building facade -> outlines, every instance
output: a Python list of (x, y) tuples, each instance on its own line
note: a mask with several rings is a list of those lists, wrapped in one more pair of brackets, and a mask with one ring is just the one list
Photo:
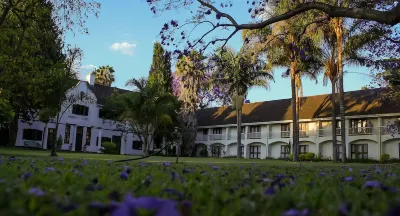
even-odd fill
[(68, 91), (66, 95), (73, 95), (84, 94), (90, 97), (92, 100), (81, 101), (73, 104), (69, 103), (63, 105), (66, 111), (62, 116), (60, 120), (58, 131), (55, 130), (56, 126), (54, 119), (46, 125), (45, 123), (36, 120), (28, 123), (20, 121), (18, 125), (18, 130), (16, 142), (15, 146), (35, 147), (37, 148), (50, 149), (52, 145), (56, 144), (54, 133), (57, 133), (57, 137), (61, 137), (63, 142), (60, 150), (90, 152), (99, 152), (102, 142), (112, 141), (117, 144), (121, 154), (139, 155), (143, 153), (142, 148), (142, 144), (137, 136), (131, 133), (125, 133), (117, 129), (116, 122), (102, 118), (102, 108), (106, 98), (110, 96), (115, 91), (123, 93), (128, 91), (111, 87), (98, 85), (94, 83), (94, 74), (89, 74), (86, 81), (79, 81), (76, 86)]
[[(380, 96), (382, 89), (374, 89), (349, 92), (345, 92), (346, 114), (346, 140), (347, 158), (360, 158), (379, 159), (381, 154), (389, 154), (391, 158), (400, 158), (400, 135), (398, 130), (390, 131), (386, 127), (400, 119), (400, 108)], [(244, 104), (243, 110), (241, 134), (242, 156), (246, 158), (288, 158), (291, 152), (293, 132), (291, 99)], [(299, 125), (300, 133), (300, 154), (312, 152), (321, 157), (327, 159), (333, 158), (332, 141), (331, 108), (330, 95), (317, 95), (301, 99), (301, 107)], [(237, 135), (236, 116), (235, 111), (228, 107), (216, 107), (198, 111), (198, 130), (196, 142), (197, 155), (202, 149), (206, 149), (210, 156), (219, 157), (236, 156), (237, 150), (236, 139)], [(337, 125), (336, 125), (338, 145), (336, 154), (339, 159), (343, 153), (341, 143), (340, 118), (337, 118)], [(338, 112), (339, 107), (335, 107)]]

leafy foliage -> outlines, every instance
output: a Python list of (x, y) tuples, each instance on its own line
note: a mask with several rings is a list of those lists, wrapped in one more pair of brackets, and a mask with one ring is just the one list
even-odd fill
[(171, 60), (171, 56), (169, 52), (164, 50), (161, 44), (157, 42), (154, 44), (153, 53), (153, 61), (150, 69), (149, 76), (149, 84), (152, 85), (156, 85), (160, 86), (162, 91), (166, 91), (167, 92), (172, 93), (172, 83)]
[(114, 74), (115, 70), (111, 66), (107, 65), (108, 66), (101, 66), (97, 69), (92, 72), (95, 74), (95, 83), (100, 85), (107, 86), (111, 86), (111, 85), (115, 80)]
[(121, 121), (117, 126), (126, 132), (130, 132), (138, 136), (144, 145), (144, 153), (147, 154), (149, 149), (153, 142), (152, 138), (155, 134), (157, 130), (166, 130), (171, 128), (167, 127), (172, 124), (176, 118), (177, 111), (179, 110), (179, 103), (176, 97), (169, 93), (159, 91), (159, 86), (149, 85), (146, 79), (132, 79), (127, 83), (135, 88), (134, 92), (121, 94), (114, 94), (106, 103), (103, 109), (109, 119), (112, 119)]

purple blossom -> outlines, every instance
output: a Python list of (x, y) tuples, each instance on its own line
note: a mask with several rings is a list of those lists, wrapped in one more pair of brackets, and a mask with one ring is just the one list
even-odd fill
[(166, 188), (162, 191), (167, 193), (173, 195), (175, 195), (180, 198), (183, 198), (184, 195), (180, 192), (174, 189), (168, 188)]
[(271, 186), (266, 189), (268, 190), (265, 190), (264, 195), (271, 195), (275, 194), (276, 190), (275, 192), (275, 189)]
[(381, 183), (376, 181), (369, 181), (365, 182), (365, 183), (363, 187), (366, 188), (379, 188), (381, 187)]
[(217, 166), (213, 166), (211, 167), (215, 170), (219, 170), (221, 168)]
[(25, 181), (31, 177), (33, 175), (29, 172), (28, 172), (24, 174), (23, 177)]
[(348, 176), (350, 177), (346, 177), (345, 176), (344, 181), (354, 181), (354, 177)]
[(290, 209), (287, 211), (283, 212), (282, 216), (308, 216), (310, 213), (308, 209), (305, 209), (301, 211), (296, 209)]
[(168, 161), (163, 164), (167, 167), (168, 167), (172, 164)]
[(47, 167), (44, 171), (46, 173), (51, 171), (55, 171), (55, 168), (51, 167)]
[(35, 196), (43, 196), (45, 195), (44, 191), (38, 188), (30, 188), (29, 190), (29, 194), (31, 194)]
[(121, 172), (120, 174), (120, 178), (124, 180), (128, 180), (128, 176), (129, 176), (127, 172), (123, 171), (125, 172)]

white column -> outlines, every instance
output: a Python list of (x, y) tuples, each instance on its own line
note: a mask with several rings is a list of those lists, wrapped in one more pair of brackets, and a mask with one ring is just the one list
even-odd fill
[(83, 133), (82, 137), (83, 135), (82, 140), (82, 151), (83, 151), (86, 144), (86, 139), (87, 131), (88, 127), (84, 127), (83, 129)]
[(102, 134), (102, 130), (100, 127), (99, 132), (98, 143), (97, 143), (99, 150), (101, 148), (101, 144)]
[(346, 128), (345, 132), (346, 140), (345, 146), (346, 144), (346, 150), (347, 158), (351, 158), (351, 145), (349, 145), (349, 136), (350, 126), (350, 122), (346, 117), (345, 122), (345, 130)]
[[(379, 158), (384, 152), (383, 153), (382, 138), (382, 118), (380, 117), (378, 117), (378, 134), (377, 132), (378, 137), (379, 151), (380, 155), (379, 153)], [(374, 131), (374, 129), (371, 130)]]
[(120, 154), (124, 155), (125, 154), (125, 150), (126, 146), (127, 138), (128, 135), (126, 133), (126, 136), (122, 136), (121, 143)]
[(73, 134), (72, 138), (73, 136), (72, 143), (72, 147), (71, 151), (75, 151), (76, 139), (77, 125), (73, 125), (72, 127), (73, 127), (72, 131), (73, 131), (72, 135)]
[(226, 127), (226, 131), (224, 132), (226, 132), (225, 136), (226, 134), (225, 140), (228, 140), (229, 132), (230, 134), (229, 127)]

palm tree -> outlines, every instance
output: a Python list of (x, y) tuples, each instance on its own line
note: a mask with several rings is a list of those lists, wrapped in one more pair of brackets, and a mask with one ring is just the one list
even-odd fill
[(111, 84), (115, 81), (114, 74), (112, 74), (116, 71), (111, 66), (107, 65), (108, 66), (102, 66), (95, 70), (93, 73), (95, 73), (95, 83), (100, 85), (107, 86), (111, 86)]
[(283, 68), (287, 68), (286, 72), (281, 76), (286, 77), (290, 77), (291, 81), (291, 89), (292, 97), (291, 101), (293, 125), (293, 160), (298, 161), (299, 145), (299, 134), (298, 113), (300, 109), (299, 103), (299, 99), (302, 94), (301, 87), (301, 76), (307, 76), (316, 80), (316, 77), (321, 66), (320, 55), (320, 51), (315, 34), (319, 33), (315, 31), (304, 32), (304, 34), (299, 33), (304, 27), (300, 22), (292, 20), (286, 20), (275, 24), (271, 27), (258, 31), (245, 31), (243, 37), (258, 38), (258, 42), (254, 43), (253, 49), (255, 53), (266, 53), (269, 67)]
[(337, 59), (336, 42), (336, 36), (333, 30), (332, 23), (327, 25), (323, 26), (324, 30), (323, 57), (323, 61), (325, 62), (324, 67), (324, 72), (323, 85), (326, 86), (329, 80), (331, 84), (331, 89), (332, 93), (331, 94), (332, 118), (331, 122), (332, 128), (332, 158), (335, 163), (337, 160), (337, 154), (336, 156), (337, 146), (336, 113), (336, 90), (338, 87), (338, 81), (339, 75)]
[(106, 103), (103, 109), (105, 109), (107, 114), (108, 115), (129, 124), (129, 131), (130, 131), (137, 135), (143, 144), (143, 150), (145, 155), (147, 155), (149, 148), (153, 143), (154, 133), (161, 128), (166, 128), (173, 123), (178, 109), (179, 109), (179, 104), (176, 97), (169, 93), (164, 92), (160, 92), (158, 86), (151, 85), (147, 85), (147, 80), (142, 78), (143, 79), (132, 79), (127, 82), (127, 85), (135, 87), (133, 92), (118, 95), (118, 94), (112, 96)]
[(233, 49), (220, 49), (218, 53), (214, 55), (212, 59), (215, 65), (214, 79), (218, 84), (227, 86), (228, 91), (226, 93), (231, 96), (232, 104), (232, 108), (235, 109), (237, 118), (237, 157), (241, 158), (241, 120), (243, 103), (248, 93), (248, 90), (253, 87), (263, 87), (267, 89), (269, 88), (269, 81), (273, 80), (273, 76), (267, 68), (263, 61), (256, 56), (252, 56), (250, 52), (246, 52), (243, 47), (237, 54)]

